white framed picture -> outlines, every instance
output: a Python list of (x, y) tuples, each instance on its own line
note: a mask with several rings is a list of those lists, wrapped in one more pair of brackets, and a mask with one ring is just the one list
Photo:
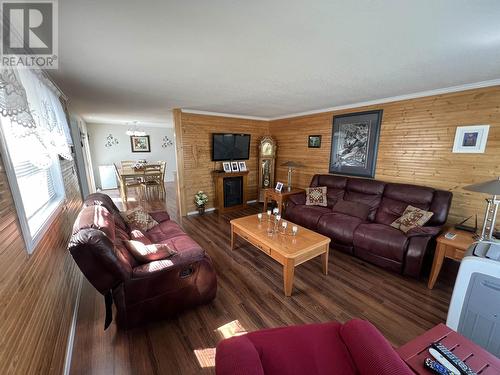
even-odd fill
[(471, 126), (461, 126), (457, 127), (455, 137), (453, 149), (452, 153), (484, 153), (487, 141), (489, 130), (490, 125), (475, 125)]
[(246, 163), (245, 161), (241, 161), (238, 163), (239, 167), (239, 171), (243, 172), (247, 171)]
[(238, 162), (234, 161), (232, 162), (231, 163), (231, 171), (234, 172), (239, 172)]
[(283, 188), (283, 183), (281, 182), (277, 182), (275, 189), (276, 191), (281, 193)]
[(229, 173), (231, 172), (231, 166), (230, 162), (224, 162), (222, 163), (224, 172)]

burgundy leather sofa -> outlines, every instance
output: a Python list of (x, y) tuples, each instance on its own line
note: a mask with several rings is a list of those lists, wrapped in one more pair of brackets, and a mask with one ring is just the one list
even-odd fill
[[(182, 231), (178, 224), (170, 220), (168, 213), (162, 211), (149, 213), (159, 223), (146, 233), (136, 228), (130, 228), (120, 215), (119, 210), (108, 195), (97, 193), (87, 197), (75, 222), (68, 248), (81, 271), (92, 285), (106, 297), (107, 315), (105, 327), (110, 324), (111, 300), (115, 303), (117, 314), (117, 323), (120, 327), (129, 328), (147, 322), (171, 316), (187, 308), (209, 302), (215, 298), (217, 286), (216, 275), (209, 257), (199, 245)], [(167, 244), (178, 253), (165, 259), (159, 259), (152, 255), (150, 261), (140, 264), (129, 252), (122, 241), (132, 239), (148, 244)]]
[(365, 375), (412, 375), (413, 373), (382, 335), (371, 323), (361, 320), (352, 320), (342, 325), (336, 322), (269, 329), (249, 333), (224, 340), (219, 343), (216, 349), (216, 375), (303, 375), (326, 375), (337, 374), (348, 375), (352, 374)]
[[(289, 197), (284, 215), (286, 219), (330, 237), (332, 247), (351, 254), (389, 270), (415, 277), (419, 277), (426, 251), (433, 238), (440, 232), (447, 219), (452, 197), (452, 193), (427, 187), (407, 184), (387, 183), (381, 181), (332, 175), (314, 175), (310, 187), (327, 186), (327, 207), (305, 205), (305, 193), (295, 194)], [(433, 212), (431, 219), (422, 227), (413, 229), (406, 233), (390, 226), (393, 221), (400, 217), (408, 205)], [(354, 204), (350, 212), (334, 212), (334, 205), (341, 200), (349, 202), (359, 203), (358, 207)], [(365, 207), (368, 211), (367, 219), (357, 213)]]

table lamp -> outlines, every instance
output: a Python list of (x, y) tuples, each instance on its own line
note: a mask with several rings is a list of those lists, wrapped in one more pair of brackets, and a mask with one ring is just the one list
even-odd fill
[(288, 191), (291, 191), (292, 187), (291, 183), (292, 177), (292, 170), (295, 168), (303, 167), (303, 165), (299, 163), (292, 161), (286, 161), (286, 162), (281, 164), (280, 166), (283, 166), (288, 168), (287, 188)]
[(500, 176), (496, 179), (476, 184), (470, 185), (464, 187), (465, 190), (489, 194), (493, 196), (486, 199), (487, 205), (483, 225), (481, 234), (479, 240), (493, 240), (493, 236), (495, 225), (498, 209), (500, 202), (499, 195), (500, 197)]

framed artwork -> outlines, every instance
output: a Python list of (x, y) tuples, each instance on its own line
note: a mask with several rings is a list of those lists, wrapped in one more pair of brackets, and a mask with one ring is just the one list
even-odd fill
[(321, 135), (309, 135), (308, 138), (308, 148), (320, 148), (321, 146)]
[(471, 126), (459, 126), (456, 130), (454, 144), (453, 149), (453, 153), (484, 153), (487, 141), (489, 130), (490, 125), (475, 125)]
[(277, 182), (275, 189), (276, 191), (281, 193), (283, 188), (283, 183), (281, 182)]
[(248, 171), (247, 170), (246, 163), (245, 161), (239, 161), (238, 163), (239, 167), (239, 171), (244, 172)]
[(224, 162), (222, 163), (224, 172), (229, 173), (231, 172), (231, 163), (229, 162)]
[(383, 110), (375, 110), (373, 111), (361, 112), (337, 116), (333, 118), (331, 151), (330, 158), (329, 173), (353, 176), (368, 177), (373, 178), (375, 174), (375, 170), (381, 122), (382, 118)]
[(234, 172), (239, 172), (238, 163), (237, 161), (233, 161), (232, 163), (231, 161), (231, 171)]
[(150, 147), (150, 139), (149, 135), (144, 135), (146, 136), (130, 136), (131, 146), (131, 151), (134, 152), (151, 152)]

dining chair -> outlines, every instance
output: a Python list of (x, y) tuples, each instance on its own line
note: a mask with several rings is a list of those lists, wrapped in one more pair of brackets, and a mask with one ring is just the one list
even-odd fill
[(129, 188), (134, 188), (139, 201), (142, 199), (143, 191), (144, 188), (141, 182), (137, 178), (133, 177), (123, 177), (120, 173), (119, 169), (115, 163), (113, 163), (114, 168), (117, 180), (118, 180), (119, 184), (120, 195), (123, 202), (126, 203), (128, 200), (128, 195), (127, 193)]
[(161, 161), (155, 164), (149, 164), (145, 166), (144, 171), (144, 175), (142, 184), (144, 188), (146, 199), (154, 197), (157, 197), (161, 200), (163, 200), (165, 196), (165, 189), (163, 181), (164, 180), (165, 168), (166, 163)]

